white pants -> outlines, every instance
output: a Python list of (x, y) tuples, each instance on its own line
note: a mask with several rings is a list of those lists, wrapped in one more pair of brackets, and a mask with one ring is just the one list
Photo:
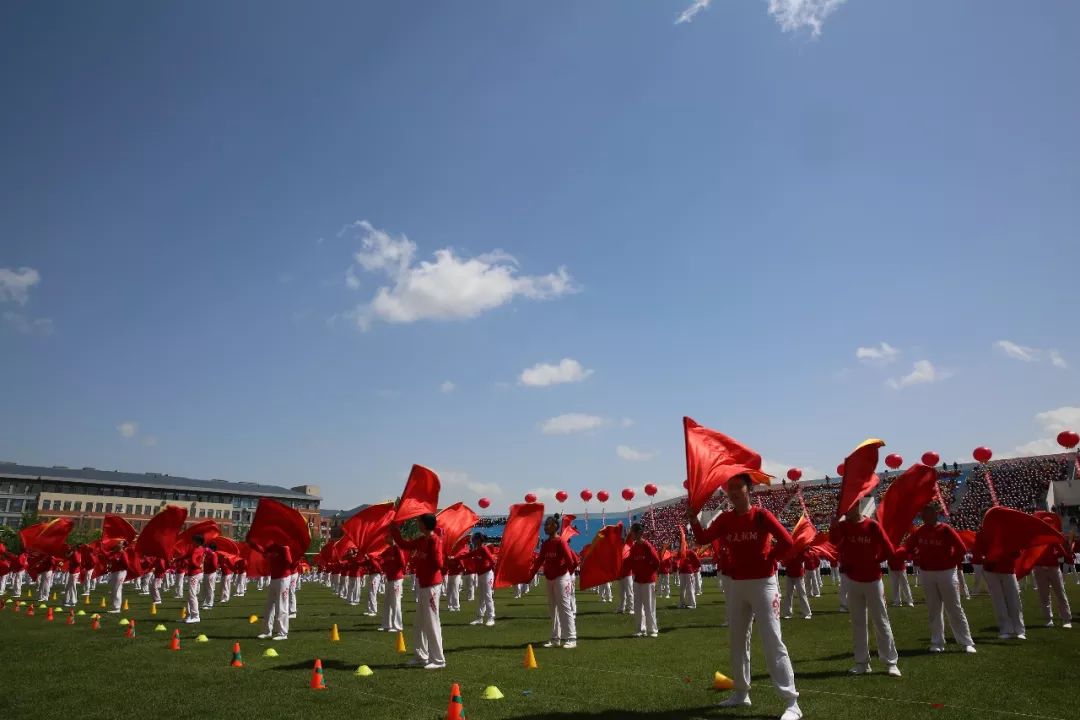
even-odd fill
[(889, 569), (889, 573), (891, 594), (891, 604), (895, 606), (908, 605), (913, 605), (913, 599), (910, 586), (907, 577), (906, 569), (898, 570)]
[(111, 602), (110, 610), (116, 612), (122, 610), (122, 598), (123, 584), (126, 578), (127, 573), (126, 569), (112, 572), (110, 579)]
[(419, 599), (415, 621), (414, 637), (415, 653), (416, 658), (425, 664), (430, 663), (444, 665), (446, 661), (443, 653), (441, 627), (439, 608), (441, 585), (437, 584), (432, 586), (418, 589)]
[(810, 595), (814, 597), (820, 597), (821, 593), (821, 578), (819, 569), (815, 568), (810, 570), (808, 575), (809, 581), (809, 587), (807, 588)]
[(727, 601), (731, 609), (731, 622), (729, 631), (730, 665), (737, 694), (745, 695), (749, 692), (751, 680), (750, 654), (752, 627), (755, 622), (760, 631), (768, 669), (774, 687), (781, 698), (790, 701), (798, 697), (790, 657), (782, 640), (779, 615), (780, 603), (779, 587), (775, 575), (768, 578), (741, 580), (728, 579)]
[(849, 588), (848, 583), (848, 579), (846, 575), (840, 572), (838, 580), (839, 584), (838, 595), (839, 604), (842, 610), (846, 610), (849, 608), (848, 603)]
[(287, 636), (289, 629), (289, 587), (292, 577), (272, 578), (268, 588), (264, 613), (265, 617), (263, 631), (267, 634), (282, 636)]
[(805, 577), (796, 577), (786, 576), (786, 589), (783, 606), (783, 615), (786, 617), (791, 617), (793, 613), (793, 602), (797, 594), (800, 602), (800, 607), (803, 617), (808, 617), (812, 614), (806, 592), (805, 583)]
[(342, 595), (345, 600), (351, 605), (359, 605), (361, 595), (360, 588), (360, 578), (357, 576), (347, 576)]
[(216, 588), (218, 577), (217, 571), (204, 576), (206, 587), (203, 604), (208, 608), (212, 608), (214, 604), (214, 597), (216, 593)]
[(576, 641), (576, 605), (574, 591), (574, 579), (572, 574), (568, 573), (546, 581), (548, 610), (552, 621), (551, 641)]
[(177, 578), (176, 593), (176, 599), (183, 599), (187, 588), (187, 585), (185, 581), (186, 577), (186, 573), (180, 573)]
[(1017, 635), (1026, 634), (1018, 583), (1014, 573), (983, 572), (990, 595), (1000, 634)]
[(477, 619), (495, 621), (495, 607), (493, 593), (494, 572), (490, 570), (486, 572), (478, 575), (478, 594)]
[(643, 632), (651, 635), (659, 633), (656, 616), (655, 583), (639, 583), (635, 582), (633, 595), (635, 619), (638, 627), (638, 632)]
[(721, 573), (718, 575), (723, 593), (725, 598), (725, 618), (722, 627), (729, 627), (731, 622), (731, 610), (732, 602), (728, 594), (729, 586), (732, 581), (730, 577)]
[(631, 576), (627, 576), (619, 579), (620, 595), (620, 603), (617, 612), (629, 614), (633, 612), (634, 584)]
[(962, 596), (966, 599), (970, 599), (970, 591), (968, 587), (962, 566), (958, 565), (955, 572), (956, 574), (956, 582)]
[(953, 636), (957, 643), (963, 647), (974, 645), (966, 615), (961, 604), (959, 588), (955, 581), (955, 572), (951, 570), (931, 571), (922, 569), (922, 580), (929, 613), (931, 647), (945, 647), (944, 616), (947, 616)]
[(165, 580), (164, 576), (156, 576), (156, 574), (151, 583), (151, 599), (153, 604), (160, 604), (162, 601), (161, 594), (162, 584)]
[(454, 612), (460, 611), (461, 574), (447, 576), (447, 598), (448, 610)]
[(659, 583), (658, 594), (670, 598), (670, 574), (666, 573), (659, 575)]
[(467, 592), (467, 601), (471, 602), (475, 600), (475, 594), (477, 582), (477, 577), (475, 573), (471, 573), (465, 576), (465, 588)]
[(1071, 623), (1071, 608), (1064, 587), (1064, 580), (1061, 572), (1058, 567), (1038, 566), (1034, 568), (1034, 577), (1044, 616), (1045, 622), (1050, 623), (1054, 618), (1051, 603), (1052, 596), (1059, 618), (1066, 623)]
[(879, 658), (889, 665), (896, 665), (898, 656), (885, 604), (883, 583), (880, 579), (873, 582), (859, 582), (846, 578), (845, 582), (848, 587), (848, 599), (853, 631), (853, 647), (855, 662), (859, 665), (867, 665), (869, 661), (868, 630), (868, 617), (874, 626)]
[(187, 606), (188, 618), (200, 619), (200, 609), (199, 598), (200, 590), (204, 575), (203, 573), (198, 573), (187, 577), (188, 590), (187, 597)]
[(973, 564), (973, 571), (974, 577), (971, 592), (977, 595), (981, 592), (990, 592), (987, 584), (982, 564)]
[(224, 574), (222, 578), (222, 590), (220, 598), (220, 603), (227, 603), (231, 596), (231, 587), (234, 576), (231, 574)]
[(378, 611), (378, 595), (380, 588), (381, 575), (374, 574), (370, 576), (370, 580), (368, 585), (367, 602), (366, 612), (371, 615), (376, 615)]
[(689, 608), (696, 608), (696, 597), (693, 586), (693, 574), (685, 573), (680, 573), (680, 607)]
[(39, 596), (38, 601), (43, 603), (49, 601), (49, 594), (52, 586), (54, 571), (51, 570), (47, 570), (40, 574), (38, 584), (39, 584), (38, 593)]
[(401, 604), (403, 580), (398, 578), (397, 580), (387, 581), (386, 597), (385, 598), (381, 626), (384, 630), (391, 631), (403, 631), (403, 625)]
[(604, 583), (598, 586), (597, 590), (602, 602), (612, 602), (612, 587), (610, 582)]
[(288, 577), (288, 613), (291, 618), (297, 614), (297, 603), (296, 598), (300, 583), (298, 574), (293, 574)]
[(247, 584), (247, 576), (246, 572), (242, 572), (237, 579), (236, 584), (236, 594), (239, 598), (245, 596)]
[(78, 600), (78, 573), (74, 572), (68, 574), (65, 594), (64, 605), (67, 607), (72, 607), (76, 605)]

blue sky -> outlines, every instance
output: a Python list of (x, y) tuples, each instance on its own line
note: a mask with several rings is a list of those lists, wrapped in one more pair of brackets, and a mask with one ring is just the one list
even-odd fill
[(684, 476), (680, 419), (685, 414), (744, 440), (778, 469), (793, 465), (828, 473), (863, 437), (878, 436), (911, 461), (928, 448), (962, 461), (980, 443), (1003, 455), (1051, 449), (1057, 429), (1080, 425), (1075, 259), (1080, 225), (1080, 47), (1074, 42), (1080, 7), (1073, 3), (790, 0), (592, 2), (318, 3), (300, 13), (288, 3), (5, 5), (0, 16), (0, 371), (3, 381), (0, 459), (323, 487), (326, 506), (343, 507), (395, 495), (414, 461), (440, 470), (449, 500), (489, 496), (502, 507), (533, 489), (617, 489), (655, 482), (675, 493)]

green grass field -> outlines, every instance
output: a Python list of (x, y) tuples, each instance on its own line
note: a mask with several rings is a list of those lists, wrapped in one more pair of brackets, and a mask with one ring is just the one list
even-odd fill
[[(7, 720), (62, 718), (114, 720), (125, 718), (167, 717), (171, 720), (308, 717), (412, 719), (445, 717), (451, 682), (460, 683), (468, 718), (581, 718), (650, 720), (662, 718), (775, 718), (782, 709), (764, 670), (761, 648), (755, 636), (753, 707), (735, 711), (714, 708), (723, 695), (710, 689), (714, 671), (728, 672), (727, 630), (720, 627), (723, 599), (713, 579), (706, 579), (706, 591), (696, 612), (674, 610), (674, 600), (660, 600), (658, 639), (631, 639), (631, 618), (617, 615), (592, 592), (579, 593), (578, 649), (542, 649), (549, 628), (541, 587), (519, 601), (502, 590), (497, 595), (498, 624), (493, 628), (468, 625), (475, 607), (442, 615), (448, 668), (439, 672), (404, 667), (411, 655), (397, 655), (394, 636), (374, 631), (377, 624), (314, 583), (303, 586), (288, 642), (258, 641), (247, 616), (262, 613), (263, 593), (250, 589), (248, 596), (203, 613), (201, 625), (178, 625), (180, 603), (169, 595), (156, 618), (149, 615), (149, 598), (128, 593), (131, 610), (123, 616), (137, 620), (137, 638), (125, 639), (117, 616), (103, 615), (101, 631), (91, 631), (89, 614), (70, 628), (59, 613), (55, 622), (13, 613), (10, 604), (0, 615), (0, 718)], [(878, 720), (921, 718), (1050, 718), (1065, 720), (1080, 717), (1080, 629), (1043, 628), (1033, 591), (1024, 591), (1028, 641), (998, 641), (988, 598), (978, 597), (964, 604), (978, 644), (978, 655), (962, 655), (953, 643), (943, 655), (929, 654), (926, 610), (916, 587), (917, 608), (890, 609), (904, 678), (886, 678), (878, 661), (875, 675), (854, 677), (845, 674), (852, 663), (849, 617), (839, 612), (835, 588), (826, 581), (825, 596), (815, 601), (813, 620), (784, 620), (784, 638), (793, 659), (802, 707), (807, 718)], [(315, 657), (321, 658), (329, 691), (316, 693), (307, 687)], [(525, 644), (534, 643), (539, 670), (523, 669)], [(229, 667), (233, 641), (240, 640), (246, 668)], [(183, 647), (179, 653), (166, 650), (171, 630), (180, 627)], [(506, 699), (486, 702), (479, 695), (488, 684), (500, 688)], [(1067, 584), (1073, 606), (1080, 605), (1080, 589), (1069, 576)], [(375, 675), (361, 679), (353, 674), (359, 664), (369, 664)], [(411, 604), (406, 602), (406, 641), (411, 649)], [(342, 641), (329, 642), (329, 628), (338, 623)], [(281, 655), (273, 660), (260, 657), (272, 645)], [(167, 625), (169, 632), (151, 632), (157, 621)], [(210, 637), (207, 643), (193, 642), (199, 632)]]

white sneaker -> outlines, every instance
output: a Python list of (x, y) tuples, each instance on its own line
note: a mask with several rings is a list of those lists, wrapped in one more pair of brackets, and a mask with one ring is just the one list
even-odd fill
[(1050, 620), (1046, 622), (1045, 627), (1051, 628), (1054, 627), (1054, 623), (1053, 620)]
[(970, 646), (966, 646), (963, 648), (963, 652), (967, 654), (976, 654), (977, 650), (976, 650), (975, 646), (971, 645)]
[(1067, 621), (1062, 624), (1062, 628), (1067, 629), (1071, 629), (1072, 627), (1072, 623)]
[(1022, 633), (1015, 635), (1016, 639), (1022, 640), (1026, 640), (1026, 634)]
[(560, 647), (560, 641), (556, 640), (552, 640), (545, 643), (541, 646), (547, 648), (556, 647)]
[(573, 640), (563, 642), (562, 649), (573, 649), (577, 647), (577, 642)]
[(446, 666), (445, 663), (437, 663), (431, 662), (424, 665), (423, 669), (428, 670), (438, 670), (445, 669)]
[(855, 664), (849, 671), (850, 674), (856, 675), (869, 674), (873, 672), (869, 664)]
[(474, 626), (483, 624), (483, 620), (480, 619), (476, 619), (472, 621), (469, 624)]
[(783, 619), (792, 619), (793, 616), (791, 614), (787, 614), (782, 616)]
[(945, 650), (945, 648), (940, 646), (935, 646), (931, 645), (929, 649), (929, 653), (943, 653)]
[(268, 633), (261, 633), (256, 637), (259, 639), (267, 639), (271, 637), (272, 636)]
[(493, 619), (489, 619), (483, 624), (488, 627), (492, 627), (495, 625), (495, 621)]
[(649, 637), (652, 638), (656, 638), (658, 637), (658, 633), (656, 632), (652, 632), (654, 633), (649, 633)]
[(644, 637), (646, 633), (639, 631), (634, 633), (633, 633), (632, 637), (638, 638), (643, 637)]
[(792, 702), (785, 710), (783, 714), (781, 715), (780, 720), (800, 720), (803, 716), (802, 712), (797, 703), (798, 702)]
[(297, 616), (296, 613), (292, 613), (288, 615), (289, 619), (296, 619)]
[(886, 671), (887, 675), (894, 677), (901, 677), (902, 675), (897, 665), (893, 664), (888, 666)]
[(911, 608), (915, 607), (915, 604), (913, 602), (907, 604), (907, 607)]
[(201, 622), (201, 618), (197, 617), (188, 617), (183, 621), (187, 624), (193, 624)]
[(272, 639), (274, 641), (278, 641), (287, 640), (289, 636), (282, 634), (277, 634), (279, 635), (275, 635)]
[(744, 707), (748, 707), (752, 704), (748, 695), (736, 693), (730, 697), (718, 703), (717, 707), (723, 708)]
[(812, 619), (812, 615), (805, 615), (803, 619), (805, 620), (809, 620)]

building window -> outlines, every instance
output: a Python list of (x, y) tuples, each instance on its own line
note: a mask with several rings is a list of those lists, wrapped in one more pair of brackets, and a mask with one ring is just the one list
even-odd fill
[(74, 503), (73, 510), (77, 512), (81, 512), (82, 510), (82, 501), (77, 501), (75, 502)]
[(104, 512), (107, 513), (112, 513), (113, 509), (113, 504), (111, 503), (106, 503)]
[(99, 513), (103, 512), (103, 503), (101, 502), (96, 502), (95, 512)]
[(232, 514), (232, 519), (235, 523), (240, 521), (240, 512), (235, 510)]
[(144, 514), (144, 506), (140, 504), (141, 505), (136, 505), (136, 514), (140, 515)]
[(126, 504), (126, 514), (133, 514), (133, 512), (134, 508), (132, 504), (128, 504), (127, 506)]
[(51, 509), (51, 500), (42, 500), (41, 505), (41, 509), (46, 511)]
[(95, 518), (93, 522), (93, 527), (96, 529), (101, 529), (102, 525), (102, 519), (100, 518)]
[(8, 510), (11, 512), (22, 512), (24, 505), (24, 500), (18, 499), (11, 499)]

